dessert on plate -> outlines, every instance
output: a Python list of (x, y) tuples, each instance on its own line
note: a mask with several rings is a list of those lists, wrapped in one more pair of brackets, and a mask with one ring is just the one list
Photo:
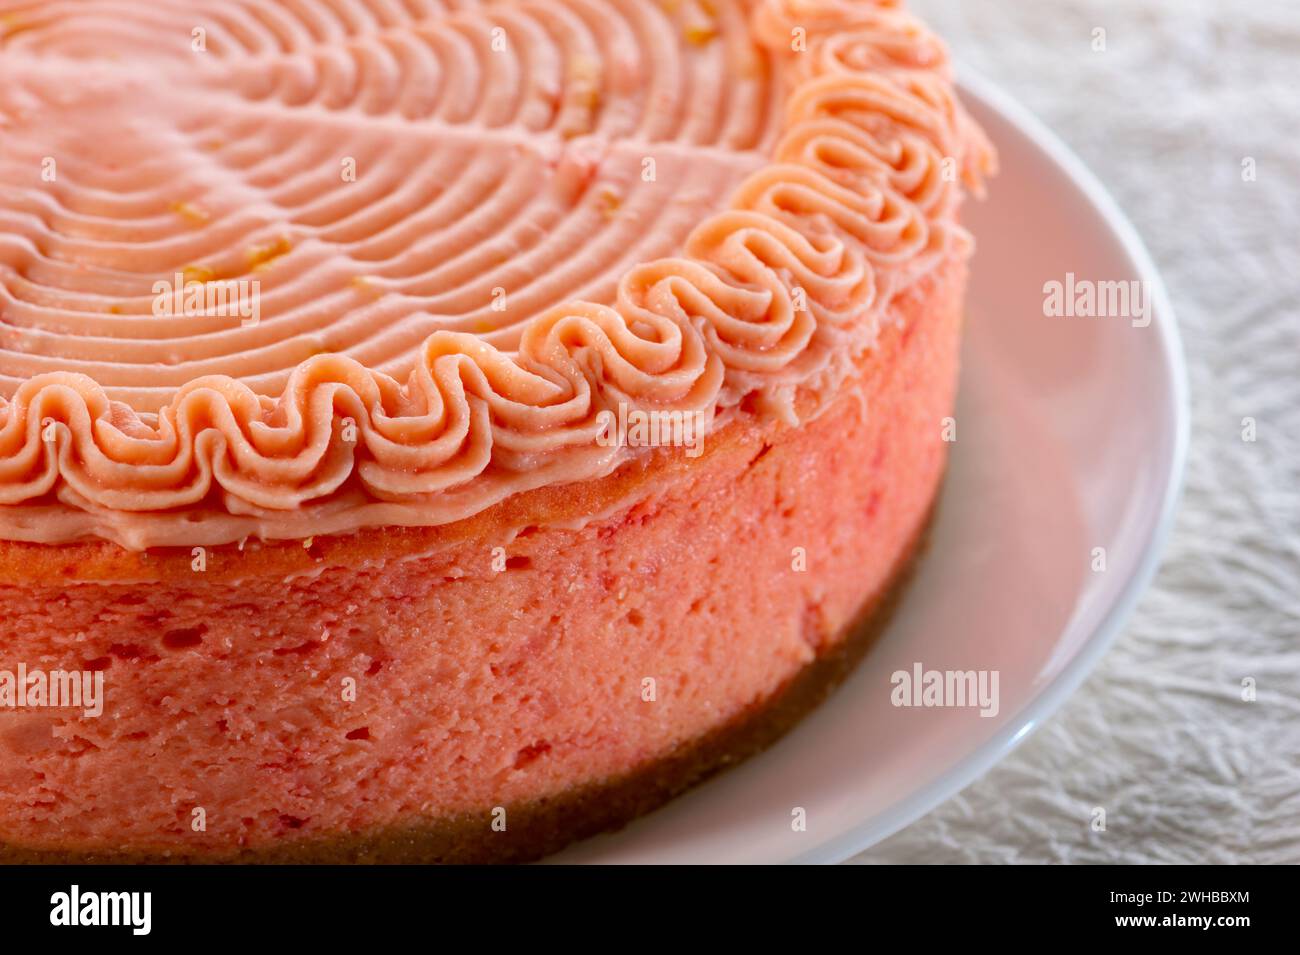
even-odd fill
[(944, 470), (971, 240), (957, 220), (962, 199), (992, 168), (992, 152), (957, 100), (944, 46), (897, 3), (833, 0), (593, 0), (40, 3), (8, 0), (0, 8), (0, 852), (5, 861), (498, 861), (531, 859), (632, 818), (772, 740), (820, 698), (860, 651), (917, 554)]

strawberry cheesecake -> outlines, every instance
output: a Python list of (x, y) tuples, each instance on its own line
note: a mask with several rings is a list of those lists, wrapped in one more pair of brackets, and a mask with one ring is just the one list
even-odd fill
[(941, 480), (956, 385), (969, 237), (958, 222), (961, 202), (993, 169), (992, 151), (956, 99), (945, 47), (898, 3), (884, 0), (230, 0), (90, 0), (76, 4), (0, 0), (0, 861), (509, 861), (533, 859), (633, 818), (773, 740), (831, 688), (870, 640), (918, 552)]

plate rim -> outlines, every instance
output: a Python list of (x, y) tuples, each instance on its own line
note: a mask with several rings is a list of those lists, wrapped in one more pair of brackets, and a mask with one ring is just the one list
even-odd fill
[(1096, 666), (1131, 615), (1162, 562), (1182, 496), (1190, 434), (1190, 412), (1187, 368), (1180, 330), (1166, 286), (1137, 229), (1102, 182), (1083, 161), (1044, 121), (995, 83), (965, 65), (958, 64), (958, 95), (1001, 115), (1063, 171), (1104, 220), (1154, 298), (1154, 327), (1158, 334), (1160, 354), (1169, 377), (1173, 432), (1159, 515), (1144, 545), (1136, 568), (1098, 624), (1059, 674), (1028, 702), (1015, 719), (925, 787), (883, 813), (846, 830), (817, 847), (783, 861), (787, 864), (818, 864), (843, 862), (918, 820), (980, 778), (1013, 751), (1064, 704)]

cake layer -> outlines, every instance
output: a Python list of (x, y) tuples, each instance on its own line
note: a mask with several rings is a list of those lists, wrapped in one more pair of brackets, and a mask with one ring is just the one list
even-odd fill
[[(955, 260), (901, 297), (880, 339), (836, 398), (798, 428), (770, 420), (737, 421), (714, 435), (699, 459), (659, 452), (600, 481), (524, 494), (468, 520), (437, 528), (370, 531), (349, 537), (213, 550), (199, 573), (189, 552), (134, 554), (103, 542), (64, 546), (0, 544), (0, 642), (9, 666), (101, 670), (107, 691), (100, 718), (54, 711), (0, 712), (0, 840), (12, 849), (218, 857), (299, 848), (448, 823), (491, 830), (494, 808), (527, 805), (618, 782), (763, 707), (821, 655), (831, 653), (859, 609), (879, 598), (924, 523), (944, 467), (943, 418), (952, 412), (965, 268)], [(511, 856), (508, 821), (501, 854)]]

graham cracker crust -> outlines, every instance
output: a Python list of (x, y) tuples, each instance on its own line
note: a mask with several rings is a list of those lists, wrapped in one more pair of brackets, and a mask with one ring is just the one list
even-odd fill
[(507, 830), (493, 831), (491, 810), (376, 832), (247, 849), (221, 856), (100, 851), (43, 850), (0, 844), (0, 864), (497, 864), (534, 862), (582, 839), (621, 828), (709, 778), (769, 747), (827, 698), (842, 683), (889, 624), (926, 549), (938, 506), (937, 500), (896, 563), (888, 585), (862, 606), (842, 639), (830, 642), (828, 651), (818, 656), (772, 697), (702, 737), (684, 745), (663, 759), (618, 779), (557, 796), (506, 807)]

